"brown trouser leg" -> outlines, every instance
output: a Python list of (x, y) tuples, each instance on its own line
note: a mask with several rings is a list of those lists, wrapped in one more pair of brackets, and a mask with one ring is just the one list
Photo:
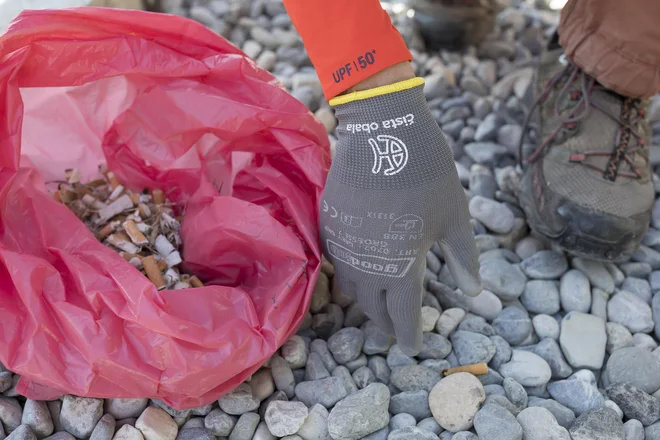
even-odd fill
[(562, 11), (558, 30), (560, 42), (566, 54), (572, 61), (606, 87), (622, 95), (633, 98), (647, 98), (660, 92), (660, 0), (569, 0)]

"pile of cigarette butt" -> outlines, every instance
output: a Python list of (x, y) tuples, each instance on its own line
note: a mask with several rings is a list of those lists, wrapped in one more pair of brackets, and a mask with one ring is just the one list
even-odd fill
[(146, 190), (139, 193), (132, 192), (121, 184), (113, 172), (102, 165), (98, 169), (103, 177), (85, 183), (81, 183), (81, 173), (76, 169), (65, 170), (65, 179), (57, 182), (59, 187), (53, 194), (54, 199), (66, 205), (96, 236), (99, 241), (117, 251), (125, 260), (145, 274), (158, 290), (169, 289), (175, 290), (203, 286), (202, 282), (194, 275), (180, 273), (178, 266), (182, 261), (179, 251), (181, 245), (180, 234), (180, 218), (174, 215), (174, 204), (168, 201), (164, 192), (160, 189)]

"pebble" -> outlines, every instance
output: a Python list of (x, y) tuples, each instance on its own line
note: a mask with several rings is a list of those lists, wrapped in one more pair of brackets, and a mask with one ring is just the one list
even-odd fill
[(608, 316), (611, 321), (618, 323), (624, 326), (634, 333), (639, 332), (649, 332), (653, 330), (654, 326), (652, 318), (652, 311), (648, 304), (632, 293), (625, 291), (618, 291), (610, 300), (607, 307)]
[(352, 361), (346, 362), (345, 367), (350, 371), (348, 372), (352, 373), (356, 371), (360, 368), (367, 365), (368, 361), (367, 356), (363, 353), (361, 353), (359, 357), (356, 359)]
[(483, 318), (470, 313), (469, 312), (459, 325), (458, 330), (470, 331), (482, 334), (486, 336), (492, 336), (496, 335), (496, 333), (492, 326)]
[(559, 324), (556, 319), (551, 316), (543, 314), (537, 314), (532, 320), (532, 324), (535, 332), (540, 340), (548, 338), (553, 339), (558, 339), (560, 334), (560, 329)]
[(444, 337), (435, 333), (429, 332), (424, 332), (423, 334), (422, 347), (417, 357), (422, 360), (431, 359), (444, 359), (452, 350), (452, 344)]
[(466, 301), (470, 312), (482, 317), (490, 322), (495, 319), (501, 311), (503, 306), (501, 301), (493, 292), (483, 289), (480, 294), (474, 297), (466, 297)]
[(625, 440), (625, 431), (622, 422), (615, 411), (607, 407), (603, 407), (586, 412), (578, 417), (569, 431), (572, 440)]
[(565, 312), (575, 311), (588, 313), (591, 305), (591, 292), (589, 280), (580, 270), (573, 269), (567, 272), (561, 277), (560, 284), (560, 291), (561, 305)]
[(486, 404), (479, 411), (474, 418), (474, 426), (480, 440), (522, 440), (523, 436), (523, 431), (521, 426), (510, 412), (498, 405), (490, 404)]
[(517, 419), (523, 430), (523, 438), (526, 440), (571, 440), (570, 436), (566, 428), (560, 426), (552, 413), (548, 409), (541, 407), (531, 407), (525, 409), (518, 414)]
[(644, 333), (636, 333), (633, 337), (633, 341), (635, 346), (645, 349), (649, 351), (652, 351), (658, 347), (658, 343), (654, 340), (652, 336)]
[(615, 402), (621, 409), (628, 419), (635, 419), (640, 421), (645, 426), (651, 425), (660, 419), (660, 401), (636, 387), (622, 383), (610, 385), (607, 389), (607, 394), (611, 400)]
[(522, 134), (522, 129), (519, 125), (511, 124), (507, 124), (499, 128), (497, 136), (497, 142), (498, 144), (506, 146), (512, 153), (517, 154), (517, 150), (519, 141)]
[(422, 322), (422, 331), (427, 332), (433, 331), (440, 316), (440, 311), (432, 307), (427, 306), (423, 306), (421, 310)]
[(473, 426), (475, 416), (486, 397), (482, 383), (474, 376), (468, 373), (455, 373), (444, 378), (435, 385), (429, 396), (429, 406), (434, 418), (443, 429), (453, 432), (468, 430)]
[(645, 428), (645, 439), (648, 440), (660, 440), (660, 422), (659, 422)]
[(507, 399), (514, 405), (520, 409), (523, 409), (527, 407), (528, 396), (523, 386), (518, 383), (513, 379), (509, 377), (506, 377), (503, 383), (503, 386)]
[[(441, 315), (436, 325), (436, 332), (442, 336), (446, 338), (456, 329), (466, 314), (465, 310), (458, 308), (452, 308), (444, 311)], [(392, 365), (389, 366), (392, 368)]]
[(523, 260), (532, 256), (538, 252), (544, 249), (543, 244), (537, 239), (531, 236), (527, 236), (522, 239), (516, 244), (515, 249), (516, 254)]
[[(63, 431), (54, 434), (43, 439), (46, 440), (77, 440), (72, 435), (67, 432)], [(127, 440), (132, 440), (130, 439), (120, 438), (115, 435), (112, 439)], [(138, 430), (139, 437), (137, 437), (137, 440), (143, 440), (143, 438), (139, 432)], [(213, 440), (215, 439), (211, 439), (209, 440)]]
[(660, 339), (660, 295), (655, 294), (652, 300), (652, 318), (655, 324), (654, 333), (656, 338)]
[(17, 429), (13, 431), (10, 435), (5, 438), (8, 440), (37, 440), (37, 437), (35, 435), (27, 425), (20, 425)]
[(499, 259), (490, 259), (481, 262), (480, 269), (480, 275), (482, 279), (483, 288), (492, 292), (504, 301), (508, 301), (516, 299), (521, 295), (524, 289), (526, 281), (524, 274), (506, 261)]
[(521, 266), (522, 269), (528, 277), (535, 279), (542, 279), (547, 280), (556, 279), (566, 272), (568, 265), (566, 259), (562, 253), (552, 251), (542, 250), (522, 261)]
[(372, 356), (369, 358), (368, 365), (369, 369), (372, 371), (378, 381), (387, 385), (390, 382), (391, 370), (386, 361), (384, 357), (378, 356)]
[(112, 415), (117, 420), (134, 417), (137, 418), (142, 413), (149, 403), (149, 399), (145, 398), (115, 398), (111, 399), (105, 399), (104, 406), (104, 411)]
[[(277, 437), (273, 436), (268, 429), (267, 424), (263, 421), (258, 425), (252, 440), (277, 440)], [(215, 440), (215, 437), (212, 438), (207, 440)], [(195, 440), (193, 437), (189, 440)]]
[(596, 387), (591, 384), (584, 381), (571, 379), (567, 379), (549, 383), (547, 389), (553, 399), (570, 409), (578, 416), (588, 411), (597, 409), (603, 406), (605, 400), (603, 396)]
[(259, 408), (259, 413), (261, 418), (263, 419), (265, 415), (265, 412), (269, 403), (272, 401), (276, 400), (287, 401), (289, 400), (285, 393), (282, 391), (278, 391), (266, 399), (262, 402)]
[(504, 377), (510, 377), (522, 385), (528, 387), (535, 387), (544, 385), (548, 383), (552, 374), (551, 370), (547, 362), (539, 356), (530, 352), (519, 350), (513, 350), (511, 360), (501, 366), (499, 372)]
[(487, 165), (491, 165), (496, 159), (508, 153), (508, 149), (504, 146), (491, 142), (473, 142), (465, 145), (465, 153), (476, 163)]
[(176, 423), (167, 412), (160, 408), (151, 406), (146, 408), (137, 420), (135, 426), (142, 434), (146, 440), (175, 440), (178, 433), (178, 427)]
[(116, 425), (116, 421), (114, 417), (109, 414), (105, 414), (99, 421), (93, 431), (90, 437), (90, 440), (111, 440), (115, 432)]
[(303, 402), (294, 402), (274, 401), (269, 404), (265, 414), (265, 420), (269, 430), (275, 436), (281, 437), (294, 434), (300, 429), (308, 415), (308, 409)]
[[(333, 377), (312, 381), (303, 381), (296, 385), (295, 390), (295, 394), (298, 399), (303, 402), (309, 407), (319, 403), (326, 407), (332, 407), (335, 403), (344, 398), (347, 394), (342, 378), (334, 376), (334, 369), (333, 372)], [(350, 373), (346, 370), (346, 374), (350, 377)]]
[(74, 397), (66, 394), (63, 398), (63, 402), (60, 414), (60, 418), (63, 428), (68, 432), (78, 438), (86, 438), (90, 436), (94, 428), (103, 415), (103, 399), (98, 399)]
[(646, 303), (651, 304), (652, 295), (652, 291), (650, 283), (647, 280), (638, 278), (631, 277), (627, 277), (623, 282), (621, 286), (621, 290), (627, 291), (633, 293)]
[(609, 322), (606, 325), (607, 342), (606, 347), (606, 351), (610, 354), (622, 348), (635, 346), (634, 340), (632, 335), (629, 330), (620, 324)]
[(36, 401), (31, 399), (27, 399), (24, 405), (21, 424), (28, 426), (40, 439), (53, 433), (54, 427), (52, 419), (49, 410), (45, 401)]
[(521, 296), (520, 300), (527, 310), (532, 313), (552, 315), (560, 311), (560, 295), (556, 283), (552, 281), (542, 280), (532, 280), (527, 283)]
[(609, 408), (615, 411), (621, 420), (622, 418), (623, 420), (624, 414), (623, 412), (615, 402), (611, 400), (606, 400), (604, 404), (604, 406)]
[(394, 342), (394, 338), (390, 335), (386, 333), (372, 321), (366, 321), (361, 328), (365, 336), (364, 343), (362, 349), (365, 354), (370, 355), (387, 352)]
[(333, 440), (356, 440), (381, 429), (389, 424), (389, 415), (388, 410), (390, 398), (389, 389), (384, 384), (370, 384), (370, 385), (338, 402), (331, 411), (328, 418), (328, 431)]
[(259, 414), (248, 412), (241, 415), (236, 424), (234, 428), (229, 436), (228, 440), (252, 440), (260, 420)]
[(204, 427), (216, 436), (228, 436), (231, 432), (236, 424), (237, 418), (227, 414), (220, 409), (216, 408), (209, 413), (204, 419)]
[[(319, 354), (312, 351), (308, 357), (307, 363), (305, 369), (305, 373), (304, 380), (309, 381), (321, 379), (325, 378), (330, 377), (330, 373), (325, 366)], [(263, 401), (263, 398), (259, 399)], [(254, 395), (254, 388), (253, 393)]]
[(650, 264), (653, 269), (656, 270), (660, 269), (660, 252), (657, 251), (644, 245), (640, 245), (638, 249), (633, 253), (632, 258), (635, 261), (640, 262), (644, 262)]
[[(340, 379), (347, 396), (359, 390), (349, 370), (344, 366), (339, 366), (332, 371), (332, 376)], [(335, 399), (339, 399), (343, 398), (341, 392), (338, 390), (331, 400), (325, 399), (328, 403)]]
[(510, 306), (504, 308), (498, 316), (493, 322), (493, 327), (497, 333), (501, 336), (510, 344), (514, 346), (520, 344), (527, 339), (531, 332), (532, 328), (531, 320), (527, 314), (523, 309), (514, 306)]
[(607, 293), (612, 294), (615, 288), (614, 280), (601, 261), (588, 260), (580, 258), (574, 258), (572, 261), (572, 266), (582, 272), (589, 280), (592, 285), (601, 289)]
[(414, 391), (406, 391), (390, 396), (389, 412), (393, 414), (406, 413), (411, 415), (418, 420), (421, 420), (432, 416), (432, 415), (429, 405), (429, 393), (424, 390), (418, 390)]
[(595, 287), (592, 289), (591, 306), (591, 314), (600, 317), (605, 321), (607, 321), (607, 303), (609, 300), (609, 295), (601, 289)]
[(498, 335), (495, 335), (490, 338), (496, 348), (496, 352), (489, 364), (498, 371), (501, 365), (510, 361), (512, 354), (512, 350), (509, 344), (505, 339)]
[(267, 369), (262, 369), (253, 374), (249, 382), (253, 397), (261, 402), (271, 395), (275, 392), (275, 387), (272, 375), (271, 370), (266, 368)]
[(572, 369), (565, 359), (561, 349), (555, 339), (545, 339), (541, 341), (534, 347), (533, 352), (545, 360), (548, 364), (551, 370), (552, 378), (557, 379), (562, 379), (567, 377), (572, 373)]
[(325, 440), (329, 438), (327, 423), (329, 413), (327, 409), (321, 405), (318, 404), (311, 407), (307, 417), (297, 433), (303, 440)]
[(469, 210), (472, 217), (477, 219), (489, 229), (497, 233), (506, 234), (512, 230), (514, 218), (513, 213), (504, 205), (500, 203), (481, 196), (474, 196), (470, 201), (469, 206)]
[(406, 440), (410, 439), (421, 440), (438, 440), (438, 436), (433, 433), (424, 430), (417, 427), (406, 427), (404, 428), (398, 429), (390, 432), (387, 438), (389, 440)]
[(567, 314), (562, 321), (561, 325), (560, 346), (569, 364), (575, 368), (581, 368), (600, 369), (604, 361), (607, 338), (605, 327), (605, 323), (601, 318), (584, 313), (572, 311)]
[[(240, 415), (246, 412), (253, 411), (259, 408), (261, 402), (253, 396), (250, 386), (246, 383), (242, 383), (230, 392), (221, 397), (218, 401), (220, 408), (226, 413), (232, 415)], [(271, 362), (271, 368), (273, 365), (272, 360)]]
[(573, 411), (565, 406), (552, 399), (545, 399), (534, 397), (530, 397), (528, 400), (528, 407), (541, 407), (550, 411), (557, 421), (559, 425), (567, 429), (571, 427), (576, 417)]
[(372, 383), (376, 382), (376, 377), (368, 366), (364, 366), (359, 368), (354, 372), (353, 372), (352, 376), (358, 388), (361, 389)]
[(437, 422), (433, 417), (429, 416), (429, 417), (422, 420), (417, 424), (418, 428), (431, 432), (437, 435), (441, 433), (443, 430)]
[(633, 420), (628, 420), (624, 425), (625, 436), (625, 440), (645, 440), (645, 435), (644, 428), (642, 424), (639, 420)]
[(411, 415), (406, 413), (401, 413), (393, 416), (390, 420), (389, 425), (390, 433), (395, 430), (407, 427), (416, 427), (417, 422), (415, 418)]
[(402, 391), (408, 391), (425, 390), (430, 392), (433, 387), (440, 379), (440, 373), (422, 365), (408, 365), (393, 369), (390, 378), (390, 382), (398, 389)]
[(368, 318), (361, 310), (358, 303), (355, 303), (348, 307), (346, 312), (343, 325), (348, 328), (353, 327), (360, 327)]
[(287, 362), (281, 357), (277, 355), (271, 356), (271, 373), (277, 390), (283, 391), (288, 396), (286, 397), (291, 398), (295, 395), (294, 390), (295, 385), (296, 385), (293, 373)]
[(389, 433), (389, 427), (387, 426), (377, 431), (362, 438), (362, 440), (387, 440)]
[(455, 434), (451, 438), (451, 440), (479, 440), (477, 435), (476, 435), (469, 431), (462, 431)]
[(491, 113), (483, 119), (480, 123), (475, 133), (474, 139), (479, 142), (489, 141), (493, 141), (496, 139), (499, 126), (496, 115)]
[(305, 342), (301, 336), (294, 335), (287, 340), (281, 348), (281, 356), (287, 363), (291, 369), (296, 369), (304, 367), (307, 360), (307, 351)]
[(475, 363), (488, 362), (495, 356), (496, 350), (496, 346), (488, 337), (478, 333), (468, 331), (458, 330), (453, 333), (450, 337), (451, 343), (460, 365), (475, 364)]

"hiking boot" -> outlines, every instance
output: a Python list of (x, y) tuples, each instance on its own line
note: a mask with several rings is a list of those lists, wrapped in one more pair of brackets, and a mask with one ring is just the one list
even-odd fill
[(555, 35), (542, 55), (540, 64), (527, 96), (528, 102), (532, 102), (522, 132), (531, 131), (533, 147), (524, 153), (521, 140), (520, 156), (524, 172), (519, 195), (521, 205), (525, 211), (531, 228), (570, 253), (582, 257), (604, 261), (618, 262), (629, 258), (638, 247), (648, 228), (654, 201), (654, 190), (649, 160), (650, 127), (644, 116), (648, 102), (627, 98), (606, 89), (565, 57)]
[(408, 4), (415, 12), (414, 20), (424, 40), (426, 47), (431, 50), (436, 51), (443, 49), (460, 50), (470, 45), (478, 45), (490, 33), (494, 30), (498, 13), (502, 9), (495, 0), (408, 0)]

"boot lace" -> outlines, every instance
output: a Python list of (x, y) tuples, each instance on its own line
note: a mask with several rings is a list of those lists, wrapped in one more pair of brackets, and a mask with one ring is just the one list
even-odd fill
[[(599, 172), (608, 180), (613, 181), (619, 176), (638, 179), (642, 178), (642, 173), (634, 163), (635, 154), (646, 147), (644, 140), (635, 128), (645, 115), (645, 111), (641, 106), (641, 101), (637, 99), (623, 98), (621, 115), (615, 115), (601, 105), (591, 100), (591, 94), (596, 90), (607, 90), (584, 71), (569, 61), (566, 67), (549, 80), (543, 92), (535, 101), (527, 113), (523, 125), (523, 131), (518, 147), (520, 165), (537, 161), (550, 146), (561, 143), (576, 132), (578, 123), (584, 120), (594, 108), (600, 111), (616, 122), (618, 126), (612, 151), (590, 151), (574, 154), (569, 157), (570, 161)], [(534, 110), (547, 101), (553, 89), (559, 88), (554, 107), (555, 117), (562, 123), (555, 131), (536, 147), (530, 156), (523, 159), (523, 142)], [(596, 156), (609, 157), (605, 170), (586, 162), (587, 158)], [(619, 170), (622, 161), (628, 164), (629, 172), (623, 172)]]

